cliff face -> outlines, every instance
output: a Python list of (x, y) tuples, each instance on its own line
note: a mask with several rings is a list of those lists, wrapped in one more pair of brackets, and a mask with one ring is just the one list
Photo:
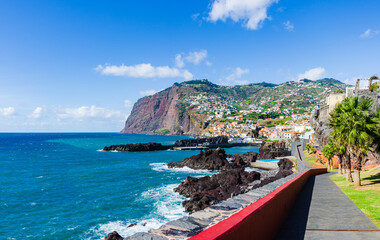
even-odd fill
[(151, 96), (147, 96), (138, 100), (134, 105), (131, 113), (127, 120), (124, 129), (120, 132), (125, 133), (158, 133), (163, 132), (168, 133), (181, 135), (182, 134), (190, 134), (195, 135), (199, 134), (201, 129), (200, 125), (196, 119), (190, 115), (190, 113), (181, 111), (177, 104), (177, 100), (179, 99), (180, 92), (178, 86), (174, 85), (172, 87)]

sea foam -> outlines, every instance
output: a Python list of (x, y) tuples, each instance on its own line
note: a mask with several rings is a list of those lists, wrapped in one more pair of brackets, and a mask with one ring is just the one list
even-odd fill
[[(94, 239), (94, 235), (98, 239), (104, 239), (104, 236), (113, 231), (117, 231), (121, 236), (126, 237), (130, 236), (138, 232), (146, 232), (152, 229), (156, 229), (158, 228), (167, 222), (181, 218), (181, 217), (189, 215), (181, 205), (181, 202), (186, 199), (172, 190), (178, 185), (176, 184), (170, 184), (165, 186), (150, 189), (142, 193), (140, 198), (135, 200), (139, 202), (147, 201), (155, 201), (151, 214), (145, 218), (125, 221), (115, 221), (97, 225), (89, 230), (86, 235), (91, 237), (85, 237), (85, 239)], [(137, 224), (130, 227), (127, 227), (132, 224)]]
[[(158, 228), (164, 223), (164, 221), (153, 218), (150, 219), (142, 220), (138, 222), (132, 220), (126, 221), (115, 221), (97, 225), (98, 226), (91, 228), (86, 235), (88, 236), (83, 239), (91, 240), (96, 239), (103, 240), (105, 236), (109, 233), (114, 232), (112, 231), (117, 231), (121, 236), (126, 237), (130, 236), (138, 232), (146, 232), (151, 229)], [(128, 227), (129, 225), (134, 223), (136, 225), (132, 227)]]
[(142, 193), (141, 196), (143, 199), (154, 200), (154, 210), (153, 214), (156, 214), (161, 217), (169, 221), (177, 219), (183, 216), (187, 215), (187, 214), (181, 204), (186, 198), (175, 192), (174, 193), (174, 189), (179, 185), (176, 184), (171, 184), (157, 188), (150, 189)]
[(195, 170), (185, 166), (186, 167), (180, 168), (169, 168), (167, 164), (165, 163), (151, 163), (150, 166), (152, 166), (152, 170), (159, 171), (159, 172), (166, 171), (170, 171), (188, 173), (203, 174), (207, 175), (211, 175), (216, 173), (219, 171), (203, 170)]

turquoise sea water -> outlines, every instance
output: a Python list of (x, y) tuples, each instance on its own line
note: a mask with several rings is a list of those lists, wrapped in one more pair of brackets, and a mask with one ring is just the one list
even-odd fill
[[(103, 239), (106, 234), (115, 230), (125, 237), (137, 232), (157, 228), (163, 223), (186, 215), (180, 203), (185, 199), (171, 190), (189, 175), (197, 177), (213, 174), (209, 171), (196, 171), (189, 169), (167, 169), (166, 163), (180, 161), (184, 158), (199, 153), (198, 151), (164, 151), (133, 153), (105, 152), (100, 151), (105, 145), (144, 142), (160, 142), (164, 144), (170, 144), (179, 139), (186, 138), (179, 136), (161, 136), (111, 133), (38, 133), (18, 134), (1, 133), (0, 141), (0, 239)], [(248, 147), (226, 149), (227, 153), (241, 153), (259, 149)], [(126, 228), (133, 223), (137, 223), (134, 227)]]

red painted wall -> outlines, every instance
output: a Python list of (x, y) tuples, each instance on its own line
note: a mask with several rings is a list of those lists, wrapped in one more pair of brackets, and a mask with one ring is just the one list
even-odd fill
[(213, 226), (190, 238), (192, 240), (226, 239), (233, 240), (252, 239), (253, 235), (257, 239), (273, 239), (289, 212), (302, 188), (310, 176), (328, 172), (326, 168), (314, 168), (306, 171), (302, 174), (279, 187), (272, 192), (243, 209), (237, 213)]

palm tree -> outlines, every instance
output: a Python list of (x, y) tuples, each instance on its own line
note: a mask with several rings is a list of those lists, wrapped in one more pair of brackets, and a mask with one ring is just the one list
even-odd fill
[[(338, 158), (339, 170), (339, 174), (344, 174), (342, 173), (342, 169), (344, 166), (343, 158), (346, 154), (346, 149), (345, 144), (342, 137), (340, 137), (338, 132), (332, 131), (331, 134), (332, 138), (329, 139), (330, 143), (332, 144), (334, 153)], [(344, 169), (346, 169), (345, 167)]]
[(328, 168), (329, 170), (333, 170), (333, 167), (332, 158), (334, 155), (334, 146), (329, 143), (330, 144), (328, 144), (324, 146), (323, 145), (322, 151), (323, 155), (328, 159)]
[[(346, 109), (341, 106), (348, 101), (347, 97), (346, 99), (344, 99), (342, 103), (337, 104), (334, 109), (330, 114), (329, 124), (334, 130), (332, 131), (332, 135), (335, 140), (337, 143), (336, 144), (340, 146), (339, 152), (343, 155), (339, 156), (340, 161), (343, 163), (346, 175), (346, 181), (349, 182), (353, 182), (352, 178), (351, 169), (351, 161), (350, 154), (347, 147), (348, 143), (345, 134), (341, 131), (341, 127), (344, 123), (345, 119), (344, 118), (344, 110)], [(343, 161), (343, 157), (344, 157), (344, 161)]]
[[(343, 141), (348, 144), (347, 146), (349, 150), (354, 156), (353, 166), (354, 168), (354, 186), (361, 186), (360, 171), (362, 166), (366, 160), (366, 155), (370, 150), (376, 135), (379, 131), (378, 128), (379, 124), (378, 119), (375, 114), (371, 114), (369, 110), (372, 105), (372, 99), (365, 99), (360, 102), (358, 96), (350, 98), (346, 98), (340, 107), (343, 114), (339, 117), (339, 121), (333, 123), (333, 124), (340, 133), (340, 136), (344, 139)], [(336, 125), (337, 122), (341, 124)]]
[(306, 149), (309, 154), (310, 154), (310, 148), (311, 148), (310, 144), (306, 144), (305, 149), (305, 151)]

